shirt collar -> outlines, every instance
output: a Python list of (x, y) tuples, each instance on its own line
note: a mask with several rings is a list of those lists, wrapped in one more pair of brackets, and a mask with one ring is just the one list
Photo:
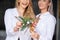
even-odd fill
[(40, 18), (42, 18), (48, 15), (50, 13), (48, 12), (44, 12), (46, 13), (42, 13), (38, 14), (40, 15)]

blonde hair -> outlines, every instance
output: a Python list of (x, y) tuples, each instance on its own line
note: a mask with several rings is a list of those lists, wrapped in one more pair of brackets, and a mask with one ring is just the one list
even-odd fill
[(52, 0), (49, 0), (50, 4), (48, 8), (48, 11), (53, 15), (54, 15), (53, 12), (53, 4)]
[[(32, 1), (30, 0), (29, 0), (29, 4), (24, 13), (24, 17), (36, 18), (35, 17), (35, 15), (33, 9)], [(18, 0), (16, 0), (16, 7), (20, 6), (18, 4)]]

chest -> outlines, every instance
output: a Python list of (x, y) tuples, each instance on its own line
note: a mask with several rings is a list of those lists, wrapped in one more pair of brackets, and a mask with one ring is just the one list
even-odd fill
[(41, 18), (43, 19), (39, 19), (39, 20), (36, 27), (36, 31), (41, 34), (44, 33), (46, 33), (47, 29), (47, 22), (45, 18)]

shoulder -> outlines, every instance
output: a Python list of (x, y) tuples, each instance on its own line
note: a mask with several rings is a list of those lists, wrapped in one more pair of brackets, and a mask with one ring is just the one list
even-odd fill
[(55, 19), (56, 20), (55, 16), (49, 13), (47, 16), (49, 19)]
[(15, 10), (15, 8), (9, 8), (8, 10), (7, 8), (5, 12), (11, 12)]
[(10, 9), (6, 9), (5, 14), (8, 14), (9, 15), (13, 13), (15, 9), (16, 8), (8, 8)]
[(12, 12), (16, 9), (14, 8), (9, 8), (8, 10), (7, 8), (5, 12)]
[(46, 17), (47, 21), (56, 23), (56, 19), (55, 16), (49, 13)]

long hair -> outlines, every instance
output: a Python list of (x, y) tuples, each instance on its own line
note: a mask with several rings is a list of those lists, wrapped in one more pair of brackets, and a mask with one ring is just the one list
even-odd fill
[(53, 12), (54, 14), (53, 9), (53, 4), (52, 0), (49, 0), (50, 6), (49, 4), (48, 11), (53, 15), (54, 15)]
[[(35, 15), (33, 9), (32, 1), (30, 0), (29, 1), (29, 5), (27, 6), (23, 15), (25, 17), (35, 18)], [(18, 0), (16, 0), (16, 7), (20, 6), (18, 4)]]

